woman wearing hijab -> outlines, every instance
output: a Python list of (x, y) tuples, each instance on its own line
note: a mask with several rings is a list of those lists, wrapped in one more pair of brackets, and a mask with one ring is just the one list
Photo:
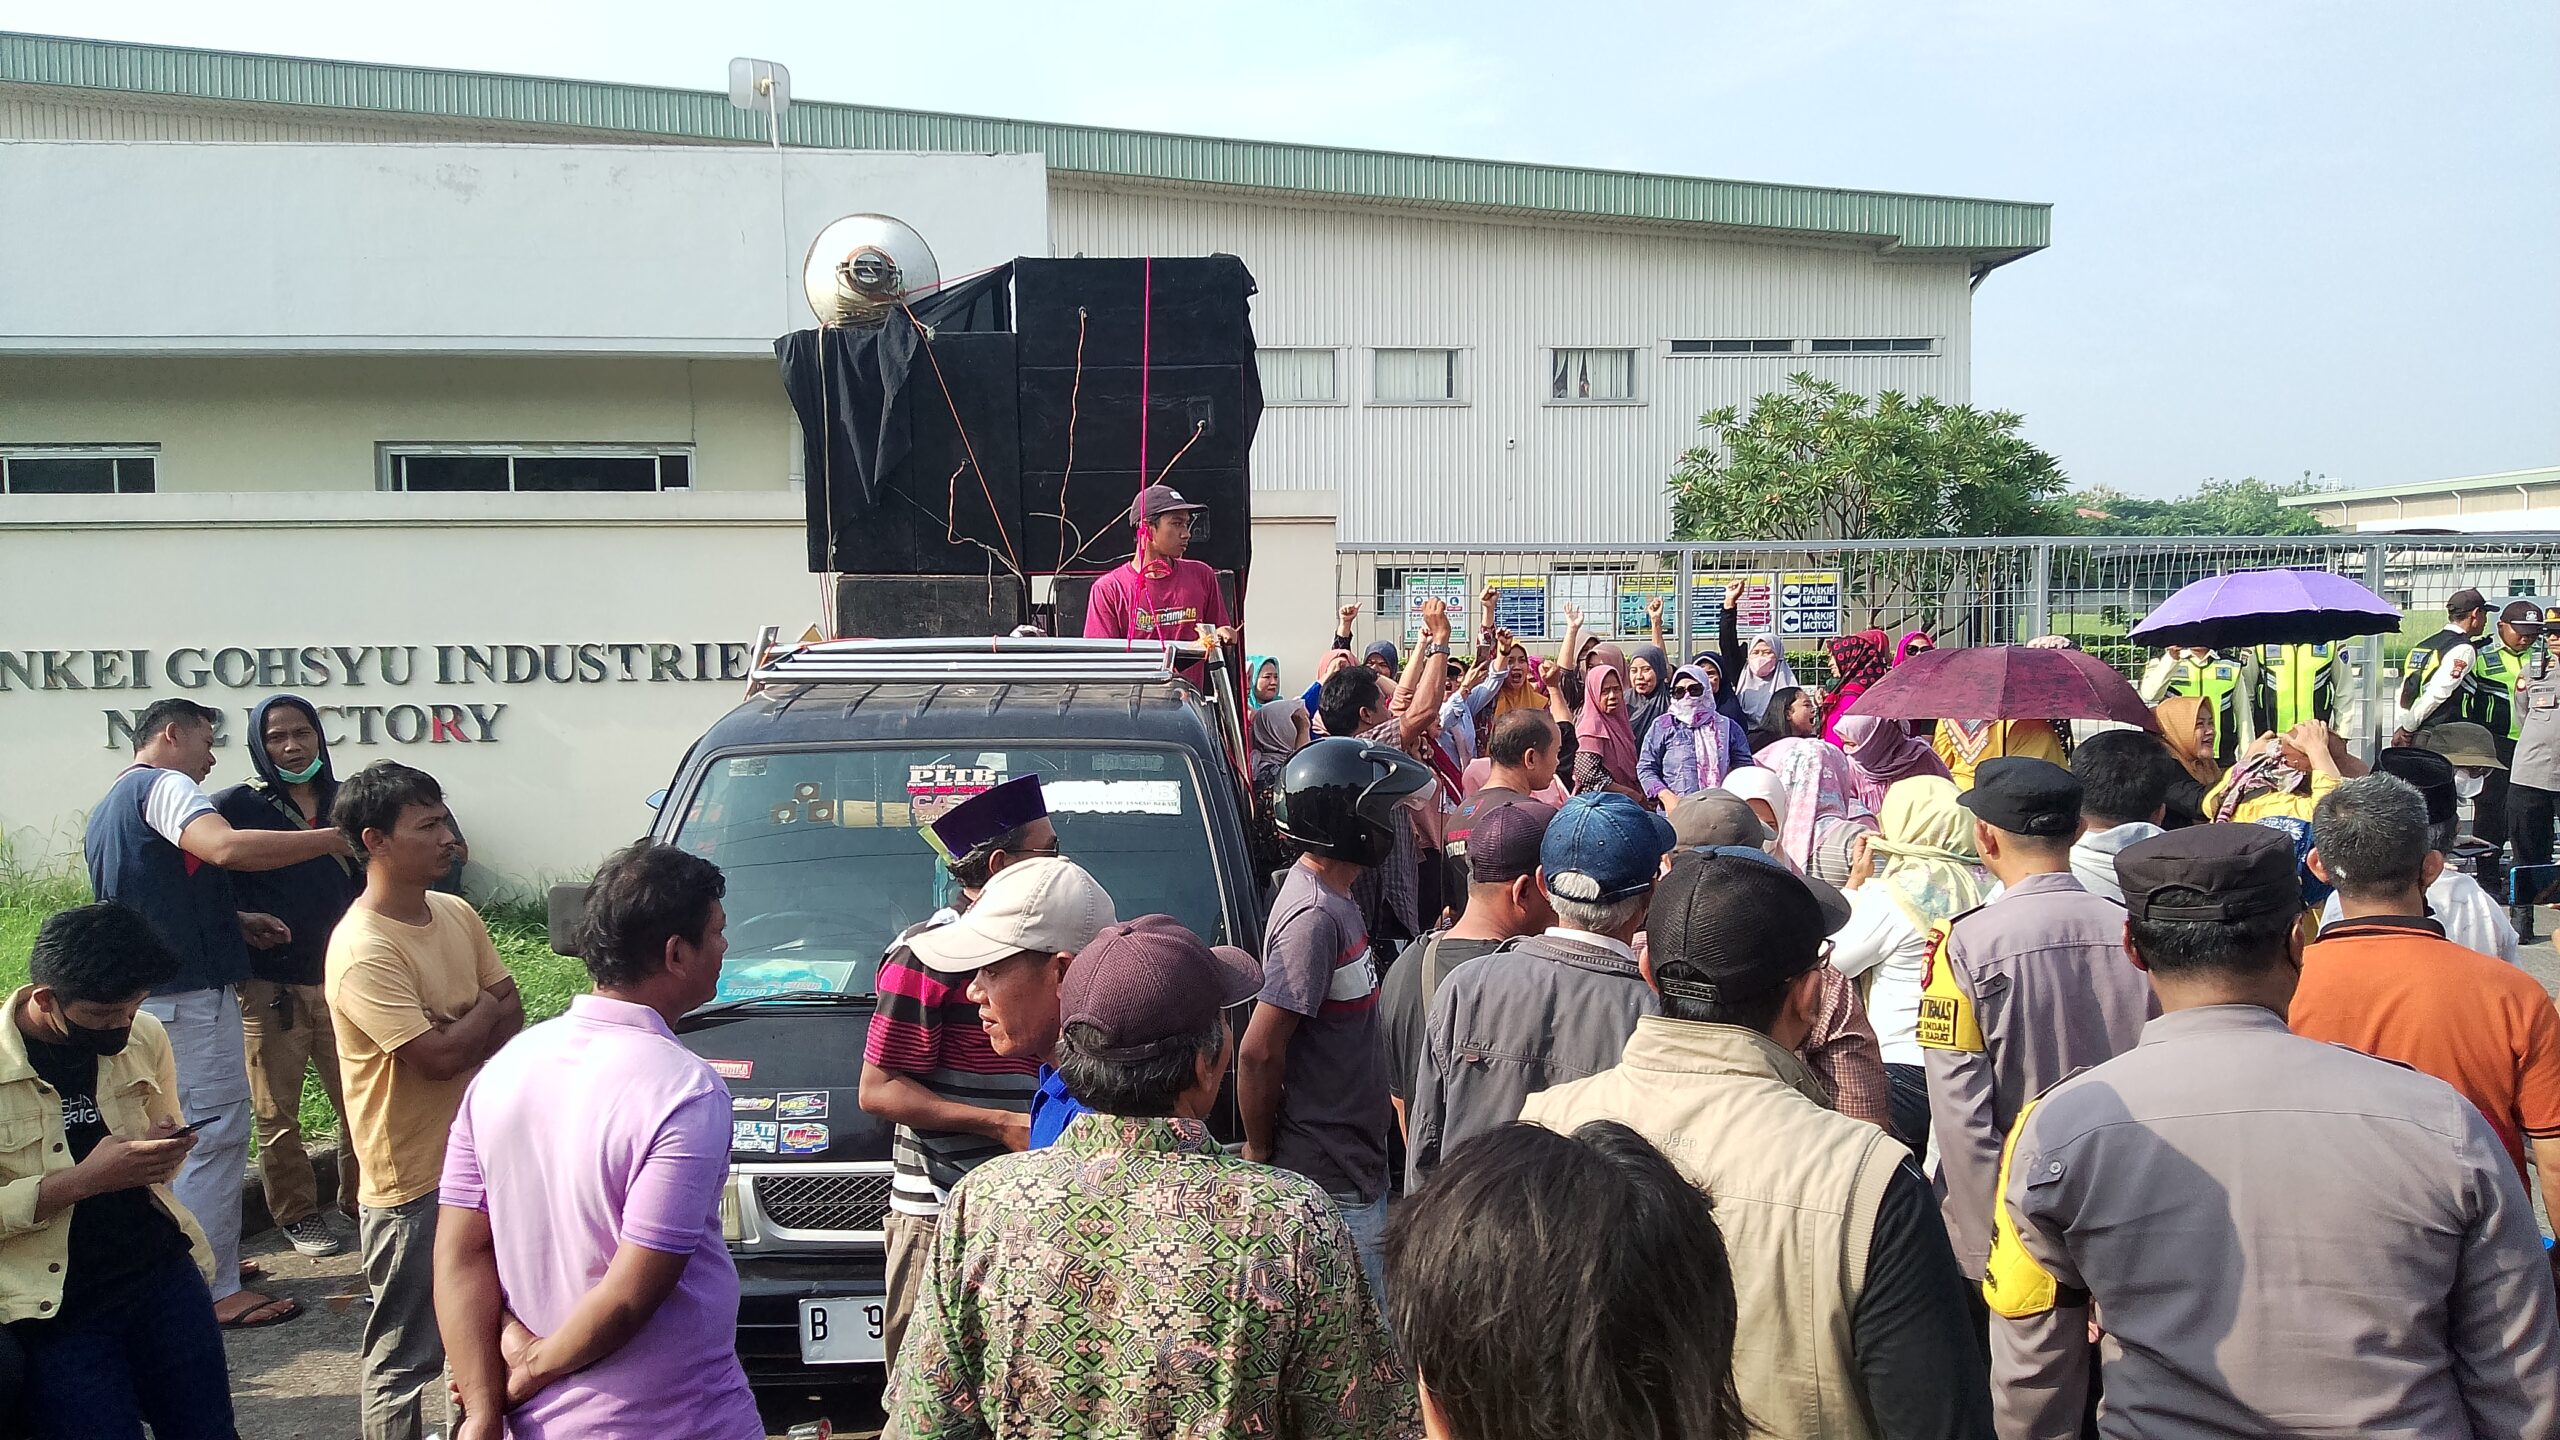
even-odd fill
[(1765, 848), (1774, 856), (1778, 855), (1778, 838), (1783, 835), (1787, 820), (1787, 797), (1776, 773), (1756, 763), (1736, 768), (1729, 773), (1722, 788), (1746, 802), (1770, 833), (1770, 839)]
[(1312, 729), (1308, 714), (1299, 696), (1282, 697), (1279, 665), (1275, 656), (1252, 656), (1247, 664), (1253, 681), (1247, 693), (1248, 713), (1247, 736), (1257, 790), (1294, 753), (1311, 743)]
[(1637, 644), (1629, 651), (1629, 682), (1628, 711), (1630, 727), (1639, 738), (1648, 736), (1654, 724), (1669, 708), (1671, 670), (1666, 651), (1658, 644)]
[(1961, 806), (1952, 781), (1932, 775), (1907, 778), (1889, 787), (1878, 832), (1865, 843), (1843, 887), (1851, 903), (1851, 919), (1834, 937), (1833, 966), (1859, 982), (1892, 1086), (1892, 1131), (1916, 1154), (1926, 1154), (1929, 1115), (1924, 1057), (1916, 1038), (1916, 1020), (1935, 930), (1981, 902), (1986, 883), (1973, 842), (1973, 816)]
[(1766, 715), (1773, 701), (1781, 692), (1801, 687), (1774, 632), (1764, 632), (1751, 640), (1731, 685), (1747, 725), (1757, 728), (1766, 723)]
[(1576, 720), (1576, 750), (1573, 766), (1573, 789), (1577, 794), (1611, 789), (1641, 803), (1645, 797), (1638, 787), (1640, 752), (1624, 713), (1625, 685), (1617, 670), (1602, 662), (1583, 672), (1584, 699)]
[(1905, 633), (1897, 643), (1892, 664), (1898, 666), (1916, 655), (1930, 652), (1936, 648), (1933, 637), (1925, 630), (1913, 630)]
[(1321, 721), (1320, 695), (1324, 682), (1341, 670), (1357, 663), (1348, 650), (1330, 649), (1319, 659), (1316, 682), (1301, 696), (1301, 702), (1310, 718), (1312, 734), (1319, 737), (1325, 734)]
[(1787, 739), (1758, 754), (1755, 763), (1775, 773), (1786, 797), (1785, 815), (1780, 848), (1800, 872), (1812, 873), (1816, 840), (1836, 825), (1864, 819), (1868, 813), (1856, 802), (1846, 759), (1839, 747), (1818, 739)]
[(1637, 774), (1645, 795), (1668, 810), (1687, 797), (1720, 785), (1735, 767), (1750, 764), (1751, 750), (1742, 726), (1712, 706), (1714, 681), (1704, 666), (1682, 666), (1669, 685), (1668, 709), (1642, 736)]
[(2204, 697), (2180, 696), (2165, 700), (2153, 708), (2161, 737), (2187, 773), (2171, 788), (2167, 800), (2167, 828), (2176, 829), (2204, 822), (2204, 796), (2222, 782), (2224, 771), (2215, 759), (2217, 740), (2213, 707)]
[(1541, 669), (1535, 657), (1515, 639), (1506, 639), (1505, 647), (1498, 658), (1497, 676), (1499, 683), (1487, 708), (1488, 719), (1495, 719), (1515, 709), (1548, 709), (1549, 702), (1540, 685)]
[(1807, 688), (1790, 686), (1777, 691), (1769, 699), (1762, 723), (1749, 732), (1755, 754), (1782, 740), (1819, 737), (1821, 726), (1821, 706), (1815, 692)]
[(1920, 775), (1947, 777), (1947, 767), (1930, 744), (1914, 737), (1906, 721), (1854, 715), (1842, 717), (1837, 727), (1858, 801), (1873, 813), (1881, 814), (1887, 790), (1898, 781)]
[(1836, 722), (1867, 688), (1887, 673), (1891, 666), (1890, 639), (1883, 630), (1873, 628), (1833, 640), (1829, 647), (1834, 675), (1822, 732), (1823, 738), (1836, 741)]

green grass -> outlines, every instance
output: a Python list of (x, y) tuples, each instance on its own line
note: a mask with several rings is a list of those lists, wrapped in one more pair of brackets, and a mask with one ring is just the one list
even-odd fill
[[(572, 997), (590, 988), (582, 963), (549, 950), (545, 913), (539, 902), (508, 900), (487, 905), (482, 911), (498, 953), (522, 992), (528, 1023), (535, 1023), (563, 1012)], [(0, 996), (26, 982), (28, 953), (41, 922), (58, 911), (89, 901), (86, 879), (67, 871), (32, 871), (10, 868), (0, 856)], [(301, 1122), (308, 1141), (317, 1149), (320, 1137), (335, 1133), (337, 1119), (316, 1077), (307, 1075), (301, 1106)]]

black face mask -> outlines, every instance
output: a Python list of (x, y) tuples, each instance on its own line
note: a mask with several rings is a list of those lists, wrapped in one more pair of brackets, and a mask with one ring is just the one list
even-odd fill
[(66, 1034), (67, 1043), (74, 1048), (83, 1049), (102, 1057), (118, 1055), (127, 1047), (132, 1027), (128, 1025), (109, 1028), (95, 1028), (83, 1026), (70, 1020), (66, 1013), (61, 1018)]

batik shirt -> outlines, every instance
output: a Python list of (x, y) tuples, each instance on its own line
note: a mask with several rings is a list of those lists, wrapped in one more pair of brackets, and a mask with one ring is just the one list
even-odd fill
[(1306, 1178), (1224, 1154), (1196, 1121), (1079, 1115), (1052, 1148), (991, 1160), (953, 1190), (887, 1401), (891, 1432), (912, 1440), (1079, 1435), (1198, 1437), (1413, 1437), (1420, 1433), (1414, 1390), (1367, 1290), (1352, 1239), (1325, 1194)]

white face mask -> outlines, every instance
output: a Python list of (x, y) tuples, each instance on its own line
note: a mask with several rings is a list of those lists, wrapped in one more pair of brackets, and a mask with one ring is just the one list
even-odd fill
[(2458, 797), (2464, 800), (2475, 800), (2482, 792), (2485, 786), (2485, 774), (2456, 774), (2456, 789)]
[(1668, 707), (1669, 712), (1680, 724), (1695, 724), (1703, 707), (1702, 698), (1693, 696), (1675, 696), (1670, 699)]

